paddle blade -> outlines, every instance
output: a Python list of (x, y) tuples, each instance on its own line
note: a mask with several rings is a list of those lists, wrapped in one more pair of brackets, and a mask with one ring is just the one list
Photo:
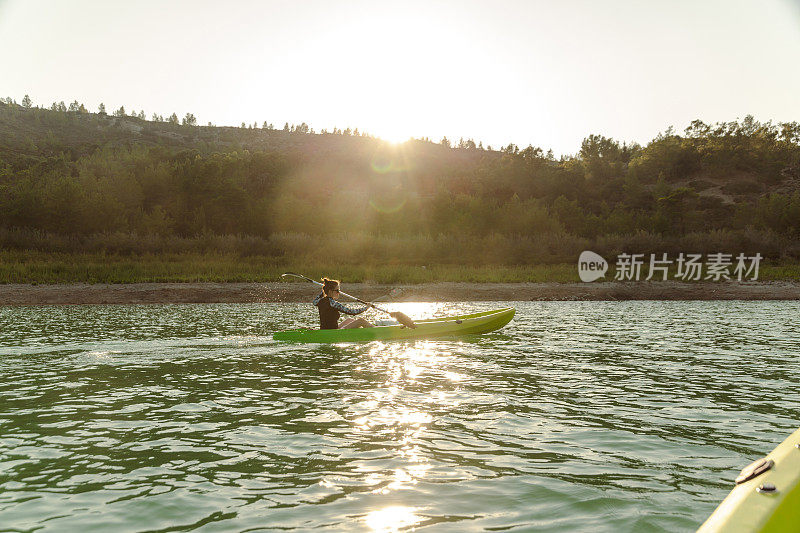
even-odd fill
[(417, 326), (412, 319), (405, 314), (401, 312), (391, 312), (390, 315), (403, 325), (411, 329), (416, 329)]
[(297, 273), (291, 272), (287, 272), (282, 274), (281, 275), (282, 278), (289, 277), (294, 277), (306, 280), (313, 283), (321, 286), (323, 284), (319, 282)]

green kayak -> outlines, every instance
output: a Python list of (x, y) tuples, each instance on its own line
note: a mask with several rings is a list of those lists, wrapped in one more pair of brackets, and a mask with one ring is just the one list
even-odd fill
[(487, 333), (501, 328), (510, 322), (515, 313), (515, 308), (504, 308), (502, 309), (465, 315), (428, 319), (416, 321), (417, 328), (412, 329), (399, 325), (378, 326), (369, 328), (341, 329), (322, 330), (318, 329), (305, 329), (277, 332), (272, 336), (276, 340), (298, 342), (323, 343), (358, 342), (366, 342), (376, 340), (397, 340)]
[(764, 533), (796, 531), (800, 530), (800, 443), (800, 428), (764, 458), (756, 461), (744, 469), (736, 480), (737, 485), (700, 528), (697, 533), (708, 533), (715, 532), (726, 533), (741, 532)]

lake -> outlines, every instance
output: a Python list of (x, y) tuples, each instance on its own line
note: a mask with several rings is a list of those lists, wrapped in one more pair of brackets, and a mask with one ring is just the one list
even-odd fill
[(318, 323), (311, 304), (238, 304), (0, 307), (0, 531), (290, 531), (295, 530), (388, 531), (410, 529), (425, 531), (694, 531), (728, 492), (739, 469), (772, 449), (800, 424), (800, 302), (644, 302), (512, 302), (393, 305), (414, 318), (515, 306), (516, 319), (500, 332), (477, 337), (409, 342), (299, 346), (272, 341), (270, 332)]

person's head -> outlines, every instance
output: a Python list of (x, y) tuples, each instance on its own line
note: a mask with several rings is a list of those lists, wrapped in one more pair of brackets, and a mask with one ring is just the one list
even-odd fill
[(338, 280), (334, 280), (326, 278), (322, 278), (323, 286), (322, 290), (325, 296), (335, 299), (338, 299), (339, 295), (339, 287), (340, 283)]

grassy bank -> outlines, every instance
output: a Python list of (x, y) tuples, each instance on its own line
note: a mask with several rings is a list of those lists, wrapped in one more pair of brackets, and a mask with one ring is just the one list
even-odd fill
[[(66, 283), (211, 282), (260, 282), (279, 281), (281, 272), (296, 271), (311, 276), (330, 275), (351, 282), (394, 283), (420, 283), (446, 281), (467, 282), (547, 282), (566, 283), (579, 281), (576, 265), (571, 263), (527, 265), (523, 266), (442, 264), (438, 265), (391, 265), (322, 263), (279, 261), (267, 256), (254, 256), (242, 257), (236, 254), (198, 253), (123, 255), (100, 253), (59, 253), (32, 251), (0, 251), (0, 283), (36, 283), (43, 284)], [(763, 281), (786, 280), (800, 280), (800, 264), (794, 263), (763, 264), (758, 278)]]
[(397, 283), (420, 283), (442, 281), (507, 282), (570, 282), (578, 280), (574, 266), (565, 264), (522, 266), (404, 265), (355, 265), (279, 262), (264, 256), (241, 257), (234, 254), (205, 254), (193, 253), (132, 256), (97, 253), (47, 253), (31, 251), (0, 252), (0, 283), (77, 283), (202, 282), (260, 282), (279, 281), (281, 272), (296, 271), (311, 276), (330, 275), (352, 282)]

